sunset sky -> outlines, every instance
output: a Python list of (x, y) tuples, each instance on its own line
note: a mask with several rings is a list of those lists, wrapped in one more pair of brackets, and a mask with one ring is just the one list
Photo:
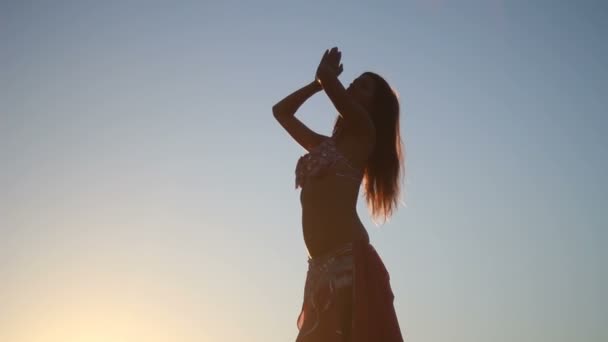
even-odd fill
[[(272, 117), (271, 106), (292, 91), (311, 81), (324, 49), (337, 45), (343, 52), (344, 73), (340, 78), (346, 85), (365, 70), (382, 74), (399, 93), (402, 107), (401, 126), (407, 157), (404, 202), (390, 222), (376, 227), (361, 200), (357, 209), (390, 272), (398, 317), (407, 342), (503, 342), (608, 341), (608, 213), (608, 62), (608, 6), (602, 1), (419, 0), (415, 1), (221, 1), (2, 1), (0, 13), (0, 342), (96, 342), (293, 341), (297, 335), (296, 320), (302, 301), (307, 255), (301, 233), (299, 192), (294, 189), (294, 167), (303, 152)], [(337, 113), (323, 93), (308, 101), (297, 115), (312, 128), (327, 135)]]

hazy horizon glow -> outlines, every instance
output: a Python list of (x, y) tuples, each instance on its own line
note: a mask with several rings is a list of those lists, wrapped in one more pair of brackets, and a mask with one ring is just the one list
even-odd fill
[[(387, 225), (376, 228), (360, 200), (359, 212), (390, 272), (398, 316), (407, 341), (519, 342), (608, 341), (607, 223), (608, 189), (607, 44), (608, 6), (596, 1), (458, 1), (349, 2), (340, 3), (261, 1), (254, 4), (233, 1), (188, 3), (131, 1), (77, 2), (9, 2), (0, 4), (0, 236), (0, 342), (293, 341), (306, 271), (306, 252), (301, 235), (299, 197), (293, 187), (295, 162), (303, 152), (271, 117), (271, 105), (310, 80), (324, 49), (336, 45), (343, 51), (345, 85), (366, 69), (382, 74), (399, 93), (402, 107), (401, 127), (407, 158), (404, 204)], [(328, 134), (336, 113), (325, 96), (315, 96), (297, 114), (314, 129)]]

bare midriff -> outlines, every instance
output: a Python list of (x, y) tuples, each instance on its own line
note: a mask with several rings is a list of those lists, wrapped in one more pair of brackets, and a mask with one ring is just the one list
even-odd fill
[(301, 191), (300, 198), (302, 209), (302, 225), (305, 244), (311, 257), (321, 256), (346, 244), (358, 240), (369, 241), (369, 236), (357, 213), (356, 206), (359, 193), (360, 182), (334, 174), (332, 170), (323, 176), (308, 181)]

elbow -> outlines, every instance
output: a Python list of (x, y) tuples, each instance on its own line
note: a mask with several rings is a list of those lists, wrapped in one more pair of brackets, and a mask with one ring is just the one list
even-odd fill
[(275, 104), (272, 108), (272, 112), (275, 119), (278, 119), (280, 115), (280, 111), (278, 107), (279, 106)]

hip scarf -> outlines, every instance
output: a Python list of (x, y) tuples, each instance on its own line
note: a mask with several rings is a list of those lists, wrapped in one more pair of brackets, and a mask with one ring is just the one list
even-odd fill
[[(302, 308), (297, 321), (299, 332), (296, 342), (315, 341), (342, 341), (344, 324), (350, 324), (351, 342), (402, 342), (403, 340), (393, 303), (394, 297), (390, 284), (390, 277), (380, 257), (372, 245), (365, 241), (355, 241), (323, 256), (309, 259)], [(345, 313), (344, 309), (352, 311)]]

